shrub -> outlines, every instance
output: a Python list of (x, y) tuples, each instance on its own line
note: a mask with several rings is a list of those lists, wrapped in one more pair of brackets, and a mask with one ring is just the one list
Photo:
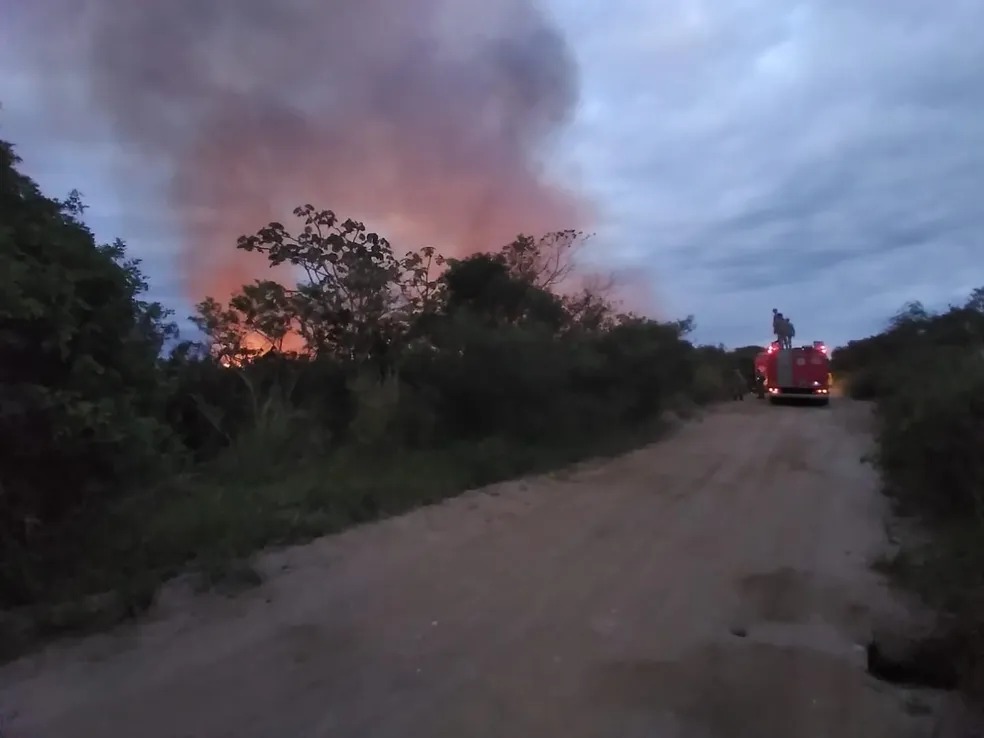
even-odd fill
[(907, 503), (939, 519), (973, 516), (984, 522), (984, 419), (984, 358), (973, 351), (956, 358), (949, 352), (934, 365), (931, 373), (923, 367), (898, 385), (879, 405), (880, 427), (878, 438), (879, 452), (878, 459), (887, 483)]
[(127, 259), (122, 243), (99, 247), (81, 221), (82, 207), (77, 194), (62, 202), (43, 197), (33, 183), (14, 169), (17, 160), (10, 146), (0, 141), (0, 272), (4, 281), (0, 297), (0, 604), (30, 602), (45, 585), (34, 576), (42, 561), (53, 567), (68, 540), (75, 546), (85, 534), (80, 523), (97, 514), (114, 497), (167, 469), (177, 446), (162, 416), (167, 392), (156, 362), (162, 345), (172, 330), (160, 305), (141, 300), (146, 287), (137, 262)]
[(940, 621), (948, 643), (953, 644), (964, 675), (964, 687), (984, 699), (984, 599), (980, 596), (984, 582), (984, 403), (984, 290), (976, 290), (964, 306), (933, 315), (914, 302), (898, 313), (883, 333), (848, 345), (835, 353), (835, 367), (850, 376), (852, 397), (875, 399), (877, 412), (876, 457), (886, 488), (902, 512), (920, 517), (931, 535), (928, 545), (903, 548), (893, 573), (946, 616)]

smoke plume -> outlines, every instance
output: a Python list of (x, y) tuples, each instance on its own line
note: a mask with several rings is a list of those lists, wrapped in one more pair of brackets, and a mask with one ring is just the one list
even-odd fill
[(235, 237), (286, 216), (292, 207), (307, 201), (359, 219), (394, 238), (396, 247), (434, 244), (450, 255), (496, 247), (520, 232), (536, 233), (581, 225), (587, 208), (576, 195), (546, 181), (537, 157), (574, 110), (578, 91), (576, 68), (565, 40), (531, 0), (35, 0), (14, 9), (30, 35), (45, 39), (41, 54), (49, 68), (82, 74), (81, 89), (95, 113), (107, 116), (122, 144), (149, 167), (167, 173), (166, 199), (185, 241), (179, 258), (190, 298), (211, 294), (221, 298), (266, 269), (234, 249)]

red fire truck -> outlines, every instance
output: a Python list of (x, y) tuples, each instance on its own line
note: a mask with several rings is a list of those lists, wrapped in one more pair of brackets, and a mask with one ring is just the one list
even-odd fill
[(755, 369), (764, 379), (762, 396), (768, 396), (773, 405), (783, 398), (797, 398), (815, 401), (824, 405), (829, 404), (831, 377), (828, 350), (823, 342), (815, 341), (813, 345), (784, 349), (775, 342), (755, 358)]

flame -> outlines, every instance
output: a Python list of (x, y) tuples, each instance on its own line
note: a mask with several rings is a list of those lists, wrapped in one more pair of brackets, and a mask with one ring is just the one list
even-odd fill
[(308, 347), (300, 334), (293, 332), (288, 333), (277, 346), (263, 335), (255, 331), (249, 331), (244, 336), (241, 343), (242, 355), (234, 355), (222, 354), (219, 359), (219, 363), (225, 368), (240, 367), (258, 357), (271, 352), (292, 353), (304, 353)]

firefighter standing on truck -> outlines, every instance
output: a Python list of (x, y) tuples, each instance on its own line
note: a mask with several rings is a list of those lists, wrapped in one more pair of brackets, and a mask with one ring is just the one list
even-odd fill
[(779, 348), (784, 349), (791, 348), (792, 326), (789, 320), (780, 312), (775, 308), (773, 308), (773, 331), (777, 338)]

